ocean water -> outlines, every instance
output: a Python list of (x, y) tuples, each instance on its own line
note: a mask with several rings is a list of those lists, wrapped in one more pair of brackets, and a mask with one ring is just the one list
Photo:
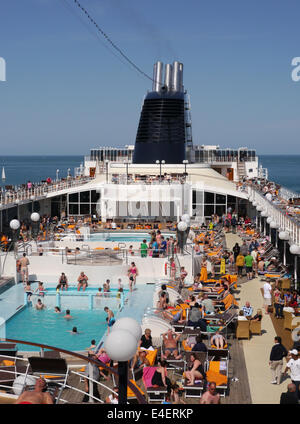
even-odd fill
[(65, 178), (68, 174), (68, 168), (70, 168), (70, 173), (73, 177), (75, 167), (79, 167), (84, 161), (84, 156), (0, 156), (0, 168), (1, 173), (4, 165), (6, 177), (5, 183), (0, 180), (1, 185), (17, 185), (25, 183), (29, 180), (32, 182), (39, 182), (49, 177), (55, 180), (57, 168), (59, 170), (58, 174), (59, 178)]
[(274, 181), (277, 183), (290, 190), (300, 193), (300, 155), (259, 155), (259, 162), (264, 168), (268, 168), (269, 180)]
[[(59, 169), (59, 177), (66, 177), (69, 167), (71, 171), (71, 175), (74, 175), (74, 168), (79, 166), (84, 160), (84, 156), (0, 156), (0, 172), (5, 166), (6, 180), (4, 184), (0, 179), (0, 186), (7, 185), (23, 184), (29, 180), (33, 182), (38, 182), (47, 178), (47, 177), (56, 178), (56, 170)], [(300, 193), (300, 155), (259, 155), (259, 162), (262, 166), (268, 168), (269, 174), (269, 179), (274, 181), (289, 189)]]

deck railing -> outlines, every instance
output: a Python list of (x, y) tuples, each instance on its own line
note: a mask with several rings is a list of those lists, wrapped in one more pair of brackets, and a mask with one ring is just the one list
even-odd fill
[(253, 187), (249, 186), (248, 189), (249, 198), (258, 203), (262, 206), (263, 210), (267, 210), (267, 216), (271, 216), (276, 223), (278, 224), (280, 229), (284, 230), (289, 232), (290, 236), (291, 243), (300, 244), (300, 221), (296, 218), (288, 215), (286, 210), (286, 206), (282, 206), (279, 202), (278, 204), (268, 200), (263, 194)]
[[(102, 362), (91, 357), (84, 356), (80, 353), (70, 351), (47, 345), (12, 339), (8, 339), (0, 338), (0, 342), (5, 342), (33, 346), (38, 347), (42, 353), (45, 349), (68, 355), (82, 360), (87, 364), (94, 364), (99, 367), (101, 367), (110, 373), (114, 377), (119, 375), (116, 369), (108, 366)], [(72, 370), (68, 367), (69, 374), (73, 374), (89, 380), (90, 383), (95, 383), (103, 387), (110, 392), (115, 393), (111, 388), (98, 381), (93, 380), (93, 378)], [(147, 403), (144, 397), (131, 381), (128, 380), (127, 385), (135, 395), (139, 404), (145, 404)], [(87, 393), (76, 387), (61, 383), (56, 383), (64, 389), (69, 389), (86, 395)], [(0, 355), (0, 359), (7, 359), (16, 361), (23, 360), (28, 364), (28, 358)], [(105, 403), (101, 399), (97, 398), (93, 395), (93, 384), (90, 384), (88, 395), (91, 401), (95, 400), (101, 403)], [(15, 370), (7, 371), (13, 374), (17, 377), (17, 375), (24, 375), (25, 378), (28, 374), (29, 366), (25, 372), (26, 373), (18, 372), (15, 366)], [(2, 385), (0, 383), (0, 387), (11, 390), (12, 386)], [(56, 400), (63, 403), (69, 403), (60, 397)], [(26, 379), (24, 379), (23, 390), (25, 387)], [(90, 369), (89, 375), (92, 375), (92, 369)], [(40, 378), (37, 376), (29, 375), (35, 378)], [(80, 369), (80, 366), (76, 367)], [(0, 377), (1, 375), (1, 369), (0, 371)], [(6, 369), (4, 373), (7, 373)]]
[(17, 204), (28, 200), (33, 201), (46, 196), (50, 193), (52, 193), (74, 187), (82, 186), (93, 179), (89, 177), (82, 177), (79, 179), (71, 179), (57, 181), (50, 184), (42, 183), (29, 189), (27, 188), (22, 188), (18, 186), (14, 186), (1, 192), (0, 193), (0, 205), (8, 205), (13, 203)]

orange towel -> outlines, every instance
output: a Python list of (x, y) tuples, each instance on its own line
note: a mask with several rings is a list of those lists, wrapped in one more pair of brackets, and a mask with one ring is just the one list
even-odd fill
[[(134, 392), (128, 387), (127, 388), (127, 396), (128, 398), (133, 397), (135, 397), (136, 396)], [(143, 396), (144, 394), (144, 392), (139, 388), (137, 384), (134, 380), (130, 379), (130, 381), (139, 391)]]
[(193, 349), (187, 344), (186, 340), (183, 340), (182, 342), (182, 346), (185, 351), (190, 351)]
[(211, 361), (209, 364), (209, 369), (206, 374), (207, 381), (210, 382), (215, 382), (216, 384), (216, 386), (222, 386), (227, 384), (227, 378), (225, 375), (221, 374), (220, 373), (220, 361)]

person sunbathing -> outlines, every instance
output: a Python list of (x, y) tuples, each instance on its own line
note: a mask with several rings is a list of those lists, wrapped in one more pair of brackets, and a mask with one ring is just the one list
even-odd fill
[(215, 347), (218, 349), (223, 349), (226, 343), (226, 341), (224, 337), (220, 332), (218, 329), (215, 334), (211, 337), (211, 345), (217, 346)]
[(46, 387), (46, 382), (44, 379), (40, 378), (35, 382), (35, 387), (33, 391), (24, 391), (19, 397), (16, 401), (15, 404), (54, 404), (53, 399), (50, 393), (46, 391), (44, 391)]
[(178, 342), (180, 338), (180, 334), (177, 335), (177, 334), (172, 331), (172, 329), (170, 329), (165, 333), (163, 335), (163, 347), (164, 353), (162, 353), (162, 359), (167, 359), (172, 355), (174, 359), (179, 359), (183, 356), (178, 352)]

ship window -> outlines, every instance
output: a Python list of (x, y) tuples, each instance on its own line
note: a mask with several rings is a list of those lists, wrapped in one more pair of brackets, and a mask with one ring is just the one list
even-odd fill
[(80, 207), (80, 215), (89, 215), (90, 213), (90, 205), (88, 204), (81, 204)]
[(215, 193), (207, 192), (205, 192), (205, 197), (204, 195), (205, 201), (204, 203), (213, 204), (215, 203)]
[(214, 205), (205, 205), (204, 208), (204, 216), (210, 216), (214, 214)]
[(221, 194), (216, 194), (216, 203), (219, 204), (226, 204), (226, 196)]
[(250, 171), (248, 172), (251, 172), (252, 174), (253, 170), (252, 168), (248, 170)]
[(228, 195), (227, 198), (227, 202), (230, 203), (234, 203), (235, 205), (236, 199), (236, 198), (237, 197)]
[(83, 191), (85, 192), (80, 192), (80, 203), (89, 203), (90, 201), (90, 191)]
[(193, 190), (193, 194), (192, 201), (193, 204), (202, 204), (203, 202), (203, 191), (199, 191)]
[(71, 193), (73, 194), (69, 194), (69, 202), (76, 203), (74, 202), (78, 202), (78, 193)]
[(226, 206), (224, 205), (216, 205), (216, 213), (218, 216), (222, 216), (226, 211)]
[(69, 204), (69, 215), (78, 215), (78, 204)]
[(100, 197), (100, 193), (95, 190), (92, 190), (91, 193), (91, 202), (96, 203), (97, 203)]
[[(96, 215), (98, 216), (97, 204), (91, 204), (91, 213), (92, 215)], [(99, 210), (100, 212), (100, 209)]]

